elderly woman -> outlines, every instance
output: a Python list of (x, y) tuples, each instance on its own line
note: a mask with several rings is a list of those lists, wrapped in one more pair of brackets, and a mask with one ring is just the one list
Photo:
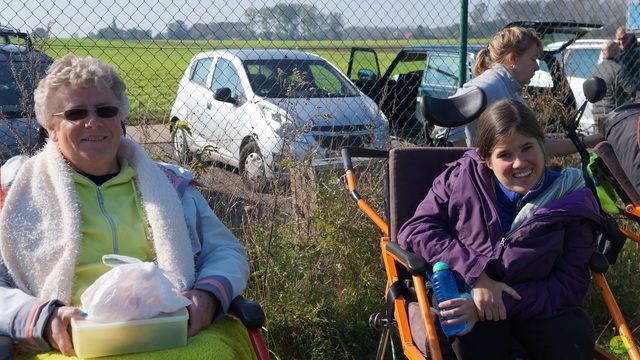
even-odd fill
[[(53, 63), (35, 91), (35, 110), (39, 123), (49, 131), (49, 141), (41, 152), (29, 159), (23, 156), (11, 159), (2, 169), (3, 208), (0, 214), (0, 338), (9, 337), (22, 349), (28, 347), (43, 350), (57, 349), (66, 356), (75, 355), (70, 335), (70, 319), (84, 316), (79, 307), (81, 294), (99, 277), (109, 269), (102, 262), (102, 255), (116, 253), (155, 263), (161, 268), (178, 273), (186, 279), (188, 289), (182, 294), (190, 300), (188, 334), (193, 336), (220, 320), (228, 309), (230, 301), (244, 290), (249, 273), (245, 249), (215, 215), (204, 198), (182, 173), (157, 164), (134, 142), (124, 137), (122, 125), (129, 108), (124, 83), (114, 68), (92, 57), (78, 57), (70, 54)], [(222, 329), (215, 325), (205, 332), (232, 332), (229, 326)]]

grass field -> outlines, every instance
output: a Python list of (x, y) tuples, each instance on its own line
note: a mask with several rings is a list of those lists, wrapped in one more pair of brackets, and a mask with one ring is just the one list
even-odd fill
[(79, 55), (90, 55), (105, 61), (116, 67), (127, 85), (131, 106), (130, 122), (135, 123), (160, 123), (168, 119), (171, 106), (174, 100), (179, 80), (193, 55), (200, 52), (226, 48), (279, 48), (296, 49), (317, 54), (325, 58), (346, 73), (351, 47), (370, 47), (377, 51), (380, 64), (380, 70), (384, 71), (396, 54), (403, 46), (427, 42), (414, 40), (400, 41), (307, 41), (301, 42), (267, 41), (131, 41), (83, 39), (49, 39), (40, 46), (56, 60), (69, 52)]

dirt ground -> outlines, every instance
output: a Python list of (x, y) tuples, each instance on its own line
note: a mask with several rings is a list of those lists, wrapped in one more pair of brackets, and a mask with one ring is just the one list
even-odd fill
[[(208, 200), (215, 213), (229, 226), (239, 226), (243, 223), (247, 216), (260, 217), (264, 215), (275, 214), (286, 217), (294, 216), (291, 192), (275, 191), (264, 193), (257, 193), (249, 191), (244, 185), (236, 169), (214, 163), (207, 163), (193, 170), (198, 181), (202, 184), (201, 191)], [(171, 135), (168, 127), (161, 124), (156, 125), (134, 126), (127, 127), (126, 132), (129, 137), (141, 144), (154, 160), (178, 165), (173, 155), (173, 147), (171, 143)]]

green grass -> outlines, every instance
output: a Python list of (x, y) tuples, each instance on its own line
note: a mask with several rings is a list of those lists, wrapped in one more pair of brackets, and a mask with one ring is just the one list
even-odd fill
[(314, 53), (325, 58), (345, 73), (347, 70), (351, 47), (370, 47), (377, 50), (380, 62), (381, 72), (385, 70), (399, 49), (407, 45), (426, 42), (413, 40), (401, 41), (307, 41), (301, 42), (283, 41), (131, 41), (83, 39), (49, 39), (40, 47), (57, 59), (70, 52), (80, 56), (89, 55), (107, 62), (117, 68), (128, 87), (128, 93), (131, 104), (130, 122), (135, 123), (161, 123), (167, 121), (176, 93), (179, 81), (193, 55), (200, 52), (228, 48), (280, 48), (297, 49)]

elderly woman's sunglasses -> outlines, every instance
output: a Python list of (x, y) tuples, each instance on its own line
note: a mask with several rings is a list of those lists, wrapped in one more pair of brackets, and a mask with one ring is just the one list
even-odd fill
[[(51, 115), (56, 116), (61, 116), (65, 119), (70, 121), (74, 121), (81, 120), (87, 118), (90, 110), (88, 109), (79, 108), (75, 109), (70, 109), (63, 112), (55, 113)], [(99, 117), (106, 118), (112, 118), (117, 116), (119, 112), (119, 108), (116, 106), (102, 106), (95, 108), (95, 112)]]

